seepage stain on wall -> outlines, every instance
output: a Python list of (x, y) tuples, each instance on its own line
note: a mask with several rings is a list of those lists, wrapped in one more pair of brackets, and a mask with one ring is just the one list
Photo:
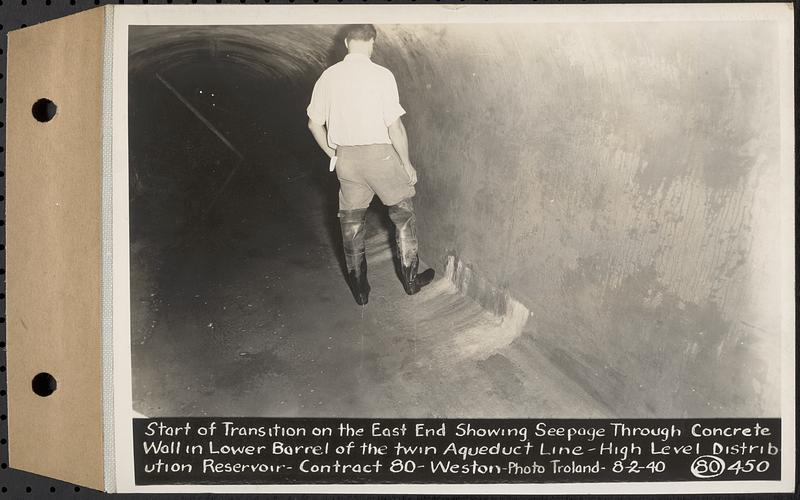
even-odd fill
[[(395, 72), (414, 159), (420, 177), (417, 199), (422, 258), (442, 271), (449, 256), (468, 268), (482, 295), (499, 308), (511, 298), (530, 312), (524, 332), (567, 376), (619, 416), (776, 416), (779, 411), (779, 296), (773, 284), (781, 273), (775, 242), (779, 240), (779, 140), (776, 29), (766, 22), (723, 22), (715, 23), (604, 23), (520, 25), (460, 25), (380, 26), (374, 60)], [(282, 96), (307, 93), (323, 69), (343, 56), (337, 26), (142, 27), (131, 53), (131, 70), (156, 69), (168, 77), (186, 63), (232, 64), (265, 80)], [(265, 113), (285, 109), (265, 103)], [(297, 102), (293, 113), (302, 114), (305, 102)]]
[(408, 114), (406, 121), (421, 181), (418, 190), (422, 251), (439, 259), (454, 253), (477, 273), (521, 301), (533, 313), (528, 325), (540, 346), (570, 376), (605, 405), (624, 416), (777, 415), (778, 407), (779, 298), (769, 282), (779, 274), (774, 246), (778, 233), (775, 199), (779, 162), (776, 32), (767, 23), (642, 23), (520, 26), (457, 26), (383, 29), (377, 57), (395, 72)]

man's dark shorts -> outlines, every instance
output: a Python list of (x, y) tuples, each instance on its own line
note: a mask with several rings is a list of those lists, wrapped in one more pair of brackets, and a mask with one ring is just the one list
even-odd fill
[(339, 210), (354, 210), (367, 208), (376, 193), (383, 204), (388, 206), (397, 204), (404, 199), (414, 197), (415, 189), (394, 147), (390, 143), (358, 146), (340, 146), (337, 150), (336, 172), (340, 182), (339, 203)]

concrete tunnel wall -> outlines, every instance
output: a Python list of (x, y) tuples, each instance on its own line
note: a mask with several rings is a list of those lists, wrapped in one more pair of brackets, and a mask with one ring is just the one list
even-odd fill
[[(559, 367), (614, 413), (624, 416), (773, 416), (779, 414), (780, 297), (775, 286), (780, 270), (775, 248), (778, 237), (779, 134), (776, 36), (768, 23), (661, 23), (512, 26), (381, 26), (374, 60), (395, 72), (415, 163), (420, 173), (417, 201), (422, 258), (442, 271), (447, 256), (456, 256), (494, 295), (514, 297), (532, 312), (524, 330)], [(131, 52), (131, 72), (174, 71), (182, 65), (210, 58), (244, 66), (262, 78), (286, 83), (287, 92), (308, 92), (322, 69), (343, 56), (334, 26), (141, 28)], [(296, 102), (296, 113), (302, 116), (306, 102)], [(308, 132), (293, 127), (286, 136)]]

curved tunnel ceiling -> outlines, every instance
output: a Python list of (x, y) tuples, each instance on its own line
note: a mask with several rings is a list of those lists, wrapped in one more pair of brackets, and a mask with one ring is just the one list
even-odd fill
[(145, 71), (167, 72), (183, 65), (211, 61), (223, 64), (234, 64), (261, 77), (295, 80), (307, 76), (310, 71), (318, 75), (325, 67), (343, 57), (343, 47), (338, 47), (340, 26), (281, 26), (187, 26), (137, 26), (135, 40), (130, 47), (129, 70), (134, 73)]

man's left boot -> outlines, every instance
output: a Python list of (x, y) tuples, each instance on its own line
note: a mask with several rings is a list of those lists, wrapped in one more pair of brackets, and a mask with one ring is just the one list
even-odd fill
[(347, 270), (347, 281), (356, 302), (360, 305), (364, 305), (368, 303), (370, 288), (367, 278), (367, 265), (365, 247), (366, 213), (366, 209), (357, 209), (359, 210), (340, 211), (339, 215), (342, 234), (344, 251)]
[(400, 263), (401, 278), (404, 289), (408, 295), (413, 295), (419, 292), (421, 288), (429, 284), (434, 279), (435, 271), (430, 268), (418, 274), (418, 242), (416, 234), (415, 213), (411, 199), (407, 199), (389, 207), (389, 216), (395, 225), (397, 246)]

